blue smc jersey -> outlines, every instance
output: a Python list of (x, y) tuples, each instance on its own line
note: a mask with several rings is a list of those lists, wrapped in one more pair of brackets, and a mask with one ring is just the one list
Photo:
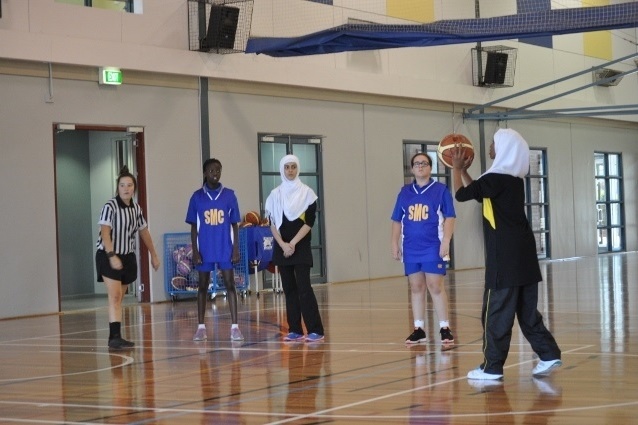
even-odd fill
[(211, 190), (205, 183), (202, 188), (194, 192), (190, 200), (185, 221), (189, 224), (196, 224), (198, 233), (197, 244), (203, 262), (231, 262), (233, 249), (232, 234), (232, 225), (241, 221), (237, 199), (234, 191), (221, 185), (217, 190)]
[(444, 184), (431, 180), (423, 187), (419, 187), (414, 183), (404, 186), (398, 195), (391, 219), (402, 224), (402, 241), (403, 263), (409, 263), (441, 261), (439, 253), (441, 241), (443, 237), (443, 224), (444, 218), (455, 218), (455, 211), (452, 196), (448, 189)]

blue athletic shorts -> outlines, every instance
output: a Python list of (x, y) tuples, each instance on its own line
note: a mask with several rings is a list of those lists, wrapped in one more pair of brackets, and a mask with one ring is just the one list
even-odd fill
[(233, 269), (233, 267), (232, 262), (228, 261), (229, 262), (219, 262), (217, 263), (213, 262), (209, 262), (203, 263), (197, 266), (195, 266), (195, 269), (200, 272), (213, 272), (215, 269), (215, 264), (217, 264), (220, 271), (221, 270), (229, 270)]
[(433, 274), (446, 275), (446, 262), (441, 260), (441, 261), (426, 262), (414, 263), (404, 263), (405, 276), (419, 272), (425, 272), (423, 273)]

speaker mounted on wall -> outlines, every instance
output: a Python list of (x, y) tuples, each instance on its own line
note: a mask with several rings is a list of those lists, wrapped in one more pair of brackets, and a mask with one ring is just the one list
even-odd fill
[(252, 17), (254, 6), (254, 0), (187, 0), (188, 10), (188, 42), (190, 51), (194, 51), (221, 54), (244, 53), (251, 33)]
[(500, 85), (504, 84), (507, 71), (508, 55), (507, 53), (493, 52), (487, 52), (487, 61), (484, 76), (484, 85), (493, 85), (495, 84)]
[(212, 5), (210, 13), (209, 22), (206, 36), (201, 42), (201, 50), (207, 51), (225, 49), (233, 49), (234, 47), (240, 9), (236, 7), (215, 5)]
[(504, 46), (491, 46), (480, 49), (472, 49), (473, 86), (477, 86), (494, 88), (503, 87), (512, 87), (514, 84), (514, 76), (517, 53), (517, 49)]

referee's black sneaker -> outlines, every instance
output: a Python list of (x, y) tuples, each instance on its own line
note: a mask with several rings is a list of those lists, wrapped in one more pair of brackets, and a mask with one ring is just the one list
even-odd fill
[(413, 332), (405, 341), (406, 344), (417, 344), (421, 342), (426, 342), (427, 340), (426, 334), (422, 328), (418, 327), (419, 328), (415, 328)]
[(116, 337), (109, 340), (108, 345), (110, 349), (121, 349), (130, 348), (134, 347), (135, 344), (132, 342), (124, 339), (120, 337)]

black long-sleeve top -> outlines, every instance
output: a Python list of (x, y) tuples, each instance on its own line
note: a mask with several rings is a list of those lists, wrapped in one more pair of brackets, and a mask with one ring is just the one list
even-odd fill
[(504, 174), (490, 173), (484, 175), (467, 186), (458, 190), (455, 195), (456, 200), (460, 202), (468, 201), (473, 199), (483, 203), (483, 222), (486, 256), (485, 288), (494, 289), (527, 285), (537, 283), (542, 280), (536, 249), (535, 239), (525, 213), (524, 206), (525, 197), (523, 179)]

